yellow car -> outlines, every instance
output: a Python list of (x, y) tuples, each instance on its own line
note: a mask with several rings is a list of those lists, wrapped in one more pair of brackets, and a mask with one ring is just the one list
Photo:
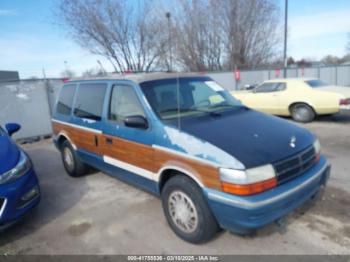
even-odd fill
[(233, 91), (230, 93), (248, 107), (264, 112), (276, 115), (285, 116), (291, 116), (295, 121), (302, 122), (309, 122), (313, 120), (316, 115), (325, 115), (338, 113), (342, 106), (349, 107), (350, 103), (350, 87), (333, 87), (317, 79), (276, 79), (263, 82), (263, 83), (252, 90), (246, 91)]

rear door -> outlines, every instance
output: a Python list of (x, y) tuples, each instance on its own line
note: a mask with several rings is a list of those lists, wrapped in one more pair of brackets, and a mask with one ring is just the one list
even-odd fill
[[(122, 175), (124, 179), (136, 184), (149, 190), (155, 191), (154, 174), (154, 149), (151, 147), (154, 142), (154, 134), (152, 131), (152, 124), (146, 113), (144, 101), (140, 98), (141, 94), (137, 87), (131, 84), (120, 83), (112, 86), (109, 95), (107, 118), (104, 125), (103, 132), (103, 139), (101, 142), (101, 151), (104, 161), (110, 166), (124, 170), (126, 172), (116, 172), (115, 175)], [(148, 123), (148, 128), (144, 129), (125, 126), (124, 119), (128, 116), (144, 116)]]

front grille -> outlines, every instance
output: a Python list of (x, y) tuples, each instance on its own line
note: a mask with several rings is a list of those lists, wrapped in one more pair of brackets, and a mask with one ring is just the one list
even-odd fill
[(312, 146), (303, 151), (298, 154), (291, 157), (278, 162), (274, 164), (275, 172), (276, 170), (278, 184), (284, 183), (302, 174), (303, 173), (315, 164), (316, 157), (316, 153), (314, 147)]

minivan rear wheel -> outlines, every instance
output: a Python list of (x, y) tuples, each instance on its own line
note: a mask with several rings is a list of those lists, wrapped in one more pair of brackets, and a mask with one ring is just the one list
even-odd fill
[(64, 141), (61, 146), (60, 150), (63, 163), (65, 169), (68, 174), (73, 177), (77, 177), (82, 176), (86, 174), (88, 170), (88, 166), (81, 161), (81, 160), (69, 142), (70, 141)]
[(295, 121), (305, 123), (310, 122), (314, 119), (316, 115), (314, 111), (311, 107), (306, 104), (300, 103), (293, 105), (291, 109), (291, 113), (292, 117)]
[(183, 240), (193, 243), (202, 243), (212, 239), (219, 229), (219, 227), (203, 195), (201, 190), (194, 181), (187, 177), (182, 175), (176, 175), (168, 180), (165, 185), (161, 195), (164, 213), (168, 223), (174, 232)]

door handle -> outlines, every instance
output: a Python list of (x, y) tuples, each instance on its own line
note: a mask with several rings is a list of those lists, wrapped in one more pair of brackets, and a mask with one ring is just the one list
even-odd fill
[(109, 138), (106, 138), (106, 143), (109, 144), (113, 144), (113, 139)]
[(98, 137), (96, 135), (94, 138), (95, 145), (97, 148), (98, 144)]

